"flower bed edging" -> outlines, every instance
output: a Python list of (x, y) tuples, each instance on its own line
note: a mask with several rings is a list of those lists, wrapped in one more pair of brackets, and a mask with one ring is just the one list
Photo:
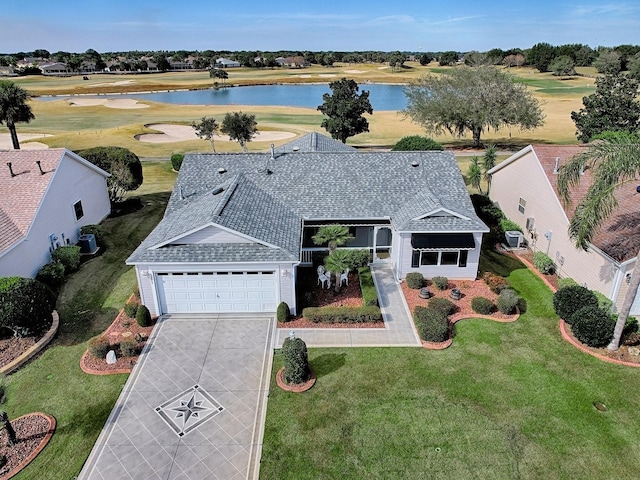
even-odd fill
[(39, 415), (45, 417), (49, 422), (49, 428), (47, 433), (38, 446), (30, 455), (13, 469), (3, 476), (2, 476), (0, 480), (7, 480), (18, 474), (23, 469), (32, 461), (37, 457), (37, 456), (46, 446), (55, 432), (56, 426), (56, 418), (50, 415), (40, 412), (36, 412), (21, 416), (13, 421), (26, 417), (34, 415)]
[(0, 369), (0, 375), (8, 374), (19, 368), (27, 362), (47, 346), (56, 334), (59, 326), (59, 316), (56, 310), (52, 311), (52, 325), (48, 331), (40, 340), (11, 362)]
[(282, 389), (286, 391), (297, 393), (304, 392), (312, 388), (316, 381), (316, 375), (313, 369), (310, 366), (310, 379), (306, 382), (302, 384), (298, 385), (290, 385), (286, 384), (283, 377), (284, 371), (284, 366), (276, 373), (276, 381), (278, 386)]

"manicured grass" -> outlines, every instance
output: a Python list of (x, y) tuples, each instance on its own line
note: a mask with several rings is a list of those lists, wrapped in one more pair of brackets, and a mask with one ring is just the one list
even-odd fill
[(113, 320), (119, 310), (137, 286), (133, 268), (123, 262), (158, 222), (164, 210), (168, 196), (167, 192), (140, 196), (145, 206), (141, 210), (119, 217), (107, 219), (103, 223), (107, 245), (105, 253), (85, 263), (67, 282), (60, 293), (57, 304), (61, 322), (57, 338), (39, 357), (9, 377), (10, 387), (6, 407), (11, 419), (26, 413), (40, 411), (53, 415), (57, 421), (57, 429), (50, 443), (30, 465), (16, 479), (70, 479), (77, 475), (90, 452), (126, 380), (128, 375), (95, 376), (85, 374), (79, 367), (80, 358), (86, 349), (86, 340), (103, 331)]
[[(310, 349), (310, 362), (318, 377), (315, 387), (301, 395), (281, 391), (272, 380), (269, 400), (261, 468), (261, 479), (374, 478), (431, 478), (526, 479), (587, 478), (592, 479), (631, 478), (637, 476), (640, 447), (640, 398), (634, 393), (640, 384), (640, 371), (601, 362), (575, 349), (560, 338), (549, 291), (535, 275), (513, 263), (508, 281), (528, 300), (527, 312), (513, 324), (500, 324), (482, 320), (466, 320), (456, 325), (457, 334), (453, 346), (441, 352), (410, 348)], [(602, 414), (591, 405), (596, 401), (603, 401), (611, 410)], [(282, 358), (276, 353), (273, 375), (282, 364)]]

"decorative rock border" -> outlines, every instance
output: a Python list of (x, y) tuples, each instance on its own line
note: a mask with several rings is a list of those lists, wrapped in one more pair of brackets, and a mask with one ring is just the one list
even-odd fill
[(0, 478), (0, 480), (7, 480), (18, 474), (23, 469), (32, 461), (36, 458), (39, 453), (45, 448), (55, 432), (56, 426), (56, 418), (50, 415), (40, 412), (36, 412), (21, 416), (13, 421), (26, 417), (36, 415), (42, 416), (49, 420), (49, 428), (47, 433), (38, 446), (30, 455), (13, 469)]
[(278, 386), (282, 389), (286, 391), (297, 393), (304, 392), (312, 388), (316, 381), (316, 375), (313, 369), (310, 366), (310, 372), (311, 376), (308, 381), (302, 384), (298, 385), (289, 385), (284, 382), (283, 374), (284, 372), (284, 366), (276, 373), (276, 381)]
[(59, 315), (55, 309), (52, 313), (52, 325), (45, 335), (35, 344), (12, 361), (0, 369), (0, 375), (5, 375), (13, 372), (22, 366), (46, 347), (51, 341), (57, 332), (59, 325)]

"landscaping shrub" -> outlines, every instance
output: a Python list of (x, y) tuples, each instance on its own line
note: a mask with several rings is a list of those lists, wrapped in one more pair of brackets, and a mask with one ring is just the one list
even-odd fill
[(124, 307), (124, 311), (126, 315), (130, 318), (136, 318), (139, 305), (137, 302), (131, 301), (132, 302), (127, 302)]
[(375, 285), (373, 281), (373, 277), (371, 271), (369, 267), (361, 267), (358, 271), (360, 286), (364, 304), (366, 306), (378, 306), (378, 300), (377, 291)]
[(424, 151), (435, 150), (442, 151), (443, 147), (441, 144), (430, 138), (417, 135), (410, 136), (406, 136), (402, 138), (392, 147), (391, 151)]
[(91, 356), (95, 358), (105, 360), (107, 353), (112, 349), (107, 337), (103, 335), (99, 335), (90, 339), (88, 343), (88, 350)]
[(502, 232), (511, 231), (518, 231), (522, 233), (523, 231), (519, 224), (518, 224), (514, 221), (506, 218), (502, 218), (504, 219), (501, 219), (499, 224)]
[(454, 303), (445, 298), (432, 298), (428, 303), (429, 308), (438, 311), (447, 316), (452, 314), (456, 311), (456, 307)]
[[(628, 317), (624, 327), (623, 329), (622, 336), (623, 339), (637, 333), (639, 328), (638, 320), (634, 317)], [(609, 310), (604, 310), (607, 311)]]
[(558, 289), (561, 289), (570, 286), (575, 286), (579, 285), (575, 280), (569, 277), (565, 277), (567, 278), (559, 278), (558, 281)]
[(323, 323), (327, 324), (340, 323), (345, 323), (349, 324), (358, 323), (370, 323), (382, 321), (382, 315), (380, 309), (375, 306), (366, 306), (362, 307), (308, 307), (303, 310), (303, 317), (314, 323)]
[(440, 290), (444, 290), (447, 288), (448, 284), (448, 278), (441, 276), (436, 276), (431, 279), (431, 280), (434, 285)]
[(65, 274), (67, 275), (76, 271), (80, 264), (80, 247), (76, 245), (66, 245), (58, 248), (51, 253), (52, 262), (60, 262), (64, 267)]
[(411, 272), (406, 275), (405, 279), (408, 287), (411, 289), (421, 289), (424, 285), (424, 277), (421, 273), (417, 272)]
[(283, 377), (286, 384), (301, 384), (306, 382), (310, 377), (310, 370), (308, 360), (308, 354), (305, 342), (299, 338), (292, 338), (286, 337), (283, 343), (282, 349), (284, 356), (284, 372)]
[(441, 311), (428, 307), (417, 306), (414, 310), (414, 321), (419, 335), (422, 340), (430, 342), (443, 342), (449, 339), (450, 329), (449, 321), (446, 315)]
[(52, 289), (56, 289), (64, 283), (65, 279), (65, 269), (63, 265), (59, 262), (51, 262), (44, 265), (39, 271), (35, 279), (43, 283)]
[(183, 162), (184, 158), (184, 154), (176, 153), (171, 155), (170, 159), (173, 170), (178, 171), (179, 171)]
[(123, 357), (130, 357), (138, 355), (138, 346), (137, 342), (133, 339), (123, 339), (120, 343), (120, 350)]
[(496, 301), (496, 305), (499, 311), (504, 314), (512, 314), (516, 312), (516, 307), (520, 300), (520, 298), (513, 289), (503, 289), (500, 293)]
[(476, 213), (484, 223), (491, 227), (499, 226), (501, 220), (506, 217), (500, 208), (496, 206), (488, 196), (479, 194), (471, 194), (471, 199)]
[(28, 278), (20, 278), (16, 280), (4, 281), (5, 290), (0, 290), (0, 325), (14, 331), (15, 336), (20, 337), (26, 336), (43, 331), (49, 325), (52, 312), (55, 306), (55, 297), (51, 289), (44, 284), (36, 280)]
[(505, 278), (490, 272), (485, 272), (482, 277), (484, 281), (492, 292), (499, 294), (503, 290), (510, 286)]
[(607, 311), (603, 310), (596, 306), (586, 306), (575, 312), (570, 318), (571, 330), (575, 337), (581, 342), (589, 346), (596, 348), (606, 346), (610, 341), (613, 335), (615, 325), (615, 321)]
[(10, 288), (21, 280), (21, 277), (15, 276), (11, 277), (0, 277), (0, 292), (8, 291)]
[(471, 307), (474, 312), (484, 315), (488, 315), (492, 313), (494, 306), (493, 302), (487, 298), (483, 297), (474, 297), (471, 301)]
[(97, 246), (104, 247), (104, 235), (102, 226), (97, 224), (92, 224), (88, 225), (82, 226), (80, 231), (81, 235), (93, 234), (95, 238)]
[(287, 303), (285, 302), (281, 302), (278, 306), (276, 315), (278, 323), (279, 322), (286, 322), (289, 320), (290, 316), (290, 309)]
[(598, 301), (593, 292), (585, 287), (578, 285), (572, 285), (559, 289), (553, 296), (553, 303), (556, 314), (568, 323), (571, 323), (571, 318), (574, 313), (585, 307), (598, 307)]
[(349, 270), (354, 270), (358, 269), (362, 267), (366, 267), (371, 261), (371, 252), (367, 249), (352, 249), (347, 250), (348, 254), (347, 257), (349, 265)]
[(533, 256), (533, 263), (535, 267), (539, 271), (544, 274), (554, 274), (556, 267), (554, 261), (546, 254), (542, 252), (535, 252)]
[(151, 317), (150, 313), (148, 309), (145, 305), (140, 305), (137, 310), (136, 315), (136, 320), (139, 326), (144, 327), (151, 325)]

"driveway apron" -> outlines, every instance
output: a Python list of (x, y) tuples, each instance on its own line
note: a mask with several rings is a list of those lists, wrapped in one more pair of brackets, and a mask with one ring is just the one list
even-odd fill
[(209, 479), (240, 480), (257, 478), (271, 367), (275, 320), (273, 316), (257, 315), (168, 315), (161, 318), (112, 411), (78, 479), (150, 479)]

